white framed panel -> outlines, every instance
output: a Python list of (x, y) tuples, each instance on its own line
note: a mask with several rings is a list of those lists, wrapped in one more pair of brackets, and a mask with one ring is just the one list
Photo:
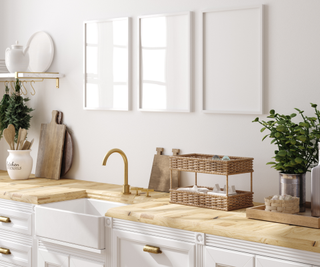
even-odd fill
[(262, 114), (263, 110), (263, 71), (262, 67), (263, 49), (263, 5), (250, 6), (224, 9), (207, 10), (202, 12), (201, 16), (202, 20), (202, 72), (203, 92), (202, 101), (203, 111), (209, 113), (253, 114)]
[(0, 265), (1, 267), (1, 263), (7, 263), (10, 267), (10, 264), (15, 264), (15, 266), (32, 267), (32, 247), (30, 246), (24, 245), (17, 242), (13, 240), (7, 241), (5, 238), (4, 240), (1, 236), (0, 243), (0, 247), (5, 249), (9, 249), (11, 254), (8, 255), (4, 254), (0, 254)]
[(69, 257), (68, 255), (59, 253), (54, 251), (50, 251), (43, 249), (38, 249), (38, 262), (37, 266), (40, 267), (69, 267)]
[(83, 68), (84, 78), (84, 109), (89, 110), (129, 110), (130, 88), (130, 82), (131, 34), (130, 18), (126, 17), (124, 18), (117, 18), (98, 21), (88, 21), (84, 22), (84, 64)]
[(105, 267), (105, 264), (103, 262), (99, 262), (87, 259), (78, 258), (78, 257), (71, 256), (70, 259), (70, 267)]
[(256, 267), (313, 267), (310, 265), (306, 265), (306, 264), (288, 261), (283, 260), (279, 259), (272, 258), (266, 257), (256, 256)]
[(204, 267), (211, 267), (215, 266), (216, 267), (254, 267), (254, 260), (255, 256), (253, 254), (249, 254), (236, 251), (228, 250), (212, 247), (205, 247), (204, 260)]
[(191, 12), (182, 12), (182, 13), (154, 15), (150, 16), (142, 16), (138, 18), (139, 38), (139, 101), (138, 105), (140, 111), (181, 112), (190, 112), (191, 70)]

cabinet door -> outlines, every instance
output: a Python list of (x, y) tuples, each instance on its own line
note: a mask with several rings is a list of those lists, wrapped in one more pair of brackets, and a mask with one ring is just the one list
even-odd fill
[(205, 247), (205, 267), (254, 267), (254, 255), (228, 250), (221, 249), (212, 247)]
[(28, 235), (31, 235), (32, 231), (32, 215), (33, 214), (24, 212), (7, 209), (0, 206), (0, 216), (5, 217), (10, 219), (10, 223), (6, 223), (0, 222), (0, 229), (6, 230), (7, 231), (11, 231)]
[(266, 257), (256, 256), (256, 267), (313, 267), (310, 265), (299, 263), (282, 260), (270, 258)]
[(36, 267), (69, 267), (69, 256), (55, 252), (41, 249), (38, 249), (38, 266)]
[[(0, 262), (5, 263), (9, 266), (14, 265), (26, 267), (31, 267), (32, 265), (32, 247), (30, 246), (23, 245), (15, 242), (9, 241), (8, 240), (3, 238), (0, 233), (0, 247), (4, 249), (8, 249), (10, 252), (10, 254), (4, 254), (0, 253)], [(10, 238), (10, 233), (6, 236), (6, 238)], [(12, 235), (12, 237), (18, 237), (13, 235)], [(23, 238), (23, 236), (20, 237)]]
[[(135, 233), (122, 231), (118, 230), (114, 230), (113, 235), (113, 262), (112, 267), (142, 267), (140, 266), (148, 267), (155, 267), (159, 266), (164, 267), (195, 267), (195, 245), (188, 243), (179, 241)], [(160, 248), (161, 253), (157, 254), (144, 251), (146, 245)]]
[(70, 259), (70, 267), (105, 267), (105, 264), (101, 262), (98, 262), (90, 260), (79, 258), (71, 256)]

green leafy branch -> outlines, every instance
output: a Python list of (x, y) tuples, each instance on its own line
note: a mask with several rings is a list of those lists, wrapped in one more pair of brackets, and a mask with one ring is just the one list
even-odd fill
[(311, 107), (315, 110), (316, 117), (310, 117), (303, 115), (304, 111), (294, 108), (298, 112), (302, 120), (301, 122), (296, 123), (291, 120), (297, 116), (296, 112), (289, 115), (282, 115), (274, 111), (276, 110), (270, 110), (269, 119), (268, 121), (261, 120), (257, 117), (253, 122), (258, 122), (264, 127), (259, 131), (263, 132), (267, 129), (269, 133), (263, 137), (262, 141), (268, 137), (272, 139), (270, 144), (275, 144), (278, 148), (275, 152), (274, 161), (268, 162), (272, 167), (281, 172), (288, 173), (304, 173), (310, 170), (311, 165), (317, 162), (318, 158), (318, 143), (320, 139), (320, 129), (319, 125), (320, 121), (320, 112), (317, 108), (316, 104), (311, 103)]
[(34, 109), (28, 107), (26, 104), (30, 99), (29, 98), (25, 98), (21, 96), (21, 82), (16, 78), (15, 87), (15, 92), (9, 96), (8, 92), (8, 88), (6, 88), (6, 93), (0, 103), (0, 140), (4, 129), (8, 127), (9, 124), (13, 124), (16, 130), (15, 143), (17, 140), (19, 128), (26, 129), (28, 130), (30, 127), (30, 122), (32, 117), (30, 114)]

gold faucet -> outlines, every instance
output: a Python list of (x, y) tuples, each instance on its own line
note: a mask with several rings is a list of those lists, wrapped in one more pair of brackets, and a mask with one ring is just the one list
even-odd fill
[(131, 194), (130, 190), (130, 186), (128, 183), (128, 162), (127, 158), (125, 154), (122, 150), (115, 148), (116, 149), (111, 149), (105, 156), (103, 160), (103, 161), (102, 165), (105, 166), (108, 158), (109, 158), (110, 155), (116, 152), (120, 154), (122, 157), (124, 161), (124, 180), (123, 191), (122, 193), (126, 195), (129, 194)]

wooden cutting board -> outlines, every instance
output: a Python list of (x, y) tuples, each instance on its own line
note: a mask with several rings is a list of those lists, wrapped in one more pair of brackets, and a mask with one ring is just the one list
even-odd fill
[(55, 179), (60, 179), (61, 168), (61, 164), (63, 155), (63, 151), (65, 138), (66, 126), (57, 124), (58, 111), (54, 110), (52, 113), (52, 121), (48, 124), (41, 124), (40, 138), (39, 145), (35, 177)]
[[(61, 177), (63, 177), (70, 169), (72, 165), (73, 159), (74, 149), (72, 136), (68, 130), (68, 128), (66, 128), (65, 138), (64, 145), (62, 161), (61, 166)], [(58, 124), (62, 124), (63, 116), (63, 112), (59, 111), (58, 113), (57, 122)]]
[[(158, 154), (154, 155), (154, 159), (150, 177), (149, 184), (149, 189), (154, 189), (155, 191), (168, 192), (169, 192), (170, 186), (170, 177), (169, 160), (169, 156), (167, 155), (162, 155), (162, 154), (164, 150), (163, 148), (156, 148)], [(172, 172), (173, 184), (173, 188), (177, 188), (179, 186), (179, 182), (180, 172), (178, 171), (174, 171)], [(180, 151), (179, 149), (172, 149), (173, 155), (178, 155)]]

